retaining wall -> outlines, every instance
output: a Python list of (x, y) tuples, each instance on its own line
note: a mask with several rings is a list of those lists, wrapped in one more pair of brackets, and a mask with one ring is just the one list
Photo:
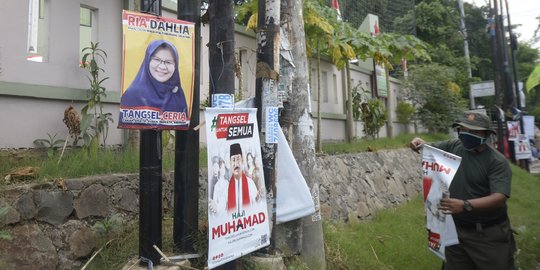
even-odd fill
[[(91, 226), (117, 213), (125, 223), (138, 218), (138, 174), (121, 175), (117, 174), (64, 180), (60, 179), (52, 183), (20, 185), (0, 191), (0, 207), (8, 206), (9, 211), (0, 220), (0, 229), (7, 231), (14, 237), (12, 241), (0, 239), (0, 269), (69, 269), (80, 268), (97, 247), (100, 236)], [(317, 163), (320, 186), (321, 213), (324, 219), (339, 221), (349, 221), (370, 218), (376, 210), (397, 205), (410, 199), (418, 194), (421, 190), (420, 156), (407, 149), (400, 149), (373, 153), (366, 153), (317, 156)], [(164, 174), (163, 193), (163, 207), (166, 215), (172, 210), (173, 198), (173, 173)], [(201, 170), (200, 178), (199, 203), (200, 213), (206, 212), (206, 199), (207, 175), (206, 170)]]

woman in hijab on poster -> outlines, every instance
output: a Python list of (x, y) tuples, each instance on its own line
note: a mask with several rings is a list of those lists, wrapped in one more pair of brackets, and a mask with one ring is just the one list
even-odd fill
[[(177, 49), (171, 42), (164, 40), (154, 40), (147, 47), (144, 59), (136, 76), (130, 85), (121, 97), (121, 109), (147, 109), (159, 111), (162, 114), (166, 112), (177, 113), (176, 115), (183, 115), (186, 121), (189, 122), (188, 109), (184, 92), (181, 86), (180, 77), (178, 69), (179, 58)], [(120, 125), (129, 123), (123, 123), (121, 116), (120, 121)]]

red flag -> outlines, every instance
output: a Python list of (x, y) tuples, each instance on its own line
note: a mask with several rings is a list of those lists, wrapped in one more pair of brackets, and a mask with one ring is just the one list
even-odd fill
[(341, 14), (338, 0), (332, 0), (331, 6), (334, 10), (335, 8), (338, 14), (338, 19), (341, 19)]
[(376, 36), (380, 34), (380, 30), (378, 24), (377, 20), (376, 22), (375, 20), (374, 27), (374, 31), (373, 35)]

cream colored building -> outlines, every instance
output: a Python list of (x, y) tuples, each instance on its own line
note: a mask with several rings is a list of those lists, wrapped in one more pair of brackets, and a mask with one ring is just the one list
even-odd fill
[[(99, 42), (99, 47), (108, 53), (107, 62), (103, 66), (105, 76), (110, 78), (103, 83), (107, 90), (107, 96), (104, 101), (106, 112), (112, 112), (114, 120), (118, 118), (118, 105), (120, 94), (122, 55), (122, 27), (121, 15), (123, 9), (133, 9), (134, 0), (3, 0), (0, 12), (0, 86), (0, 149), (34, 147), (33, 140), (55, 135), (57, 139), (66, 138), (68, 130), (62, 121), (64, 110), (72, 104), (79, 110), (86, 104), (86, 91), (89, 87), (88, 72), (80, 67), (81, 49), (89, 45), (90, 41)], [(340, 71), (328, 61), (322, 61), (321, 100), (322, 128), (321, 132), (323, 140), (343, 140), (345, 136), (345, 100), (346, 96), (343, 85), (344, 73)], [(236, 82), (237, 89), (242, 89), (244, 97), (255, 96), (256, 41), (254, 33), (244, 30), (241, 26), (236, 26), (235, 47), (241, 59), (243, 84), (241, 88)], [(201, 75), (200, 94), (203, 101), (208, 95), (209, 88), (208, 57), (207, 45), (209, 26), (202, 26)], [(352, 65), (352, 86), (360, 83), (367, 89), (371, 89), (373, 84), (372, 68)], [(126, 132), (116, 128), (116, 120), (111, 125), (107, 141), (107, 145), (122, 144), (126, 141)], [(391, 94), (387, 103), (392, 109), (395, 105), (400, 86), (398, 80), (390, 78), (389, 90)], [(163, 0), (163, 17), (175, 17), (175, 1)], [(315, 121), (316, 113), (316, 95), (312, 93), (312, 112)], [(402, 126), (392, 122), (393, 134), (401, 133)], [(356, 123), (356, 137), (363, 137), (361, 123)], [(383, 126), (380, 136), (386, 136), (386, 130)], [(391, 109), (391, 119), (395, 119), (395, 111)], [(315, 83), (310, 89), (316, 89)], [(203, 133), (200, 141), (204, 141)]]

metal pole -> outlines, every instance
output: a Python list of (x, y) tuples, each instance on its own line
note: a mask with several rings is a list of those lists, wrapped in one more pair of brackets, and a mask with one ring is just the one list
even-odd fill
[(174, 184), (174, 204), (173, 233), (174, 247), (175, 251), (188, 252), (193, 252), (195, 237), (192, 237), (198, 232), (199, 172), (199, 132), (192, 129), (199, 124), (200, 96), (200, 46), (201, 42), (200, 21), (200, 11), (201, 5), (200, 0), (179, 0), (177, 4), (177, 18), (183, 20), (195, 23), (195, 48), (194, 85), (191, 110), (190, 129), (185, 131), (176, 131), (175, 140), (175, 161)]
[[(497, 42), (497, 36), (500, 35), (497, 25), (498, 15), (497, 4), (497, 0), (493, 0), (493, 2), (490, 1), (490, 29), (489, 31), (492, 53), (494, 76), (496, 106), (502, 109), (501, 90), (501, 80), (499, 62), (499, 56)], [(497, 135), (498, 151), (504, 154), (504, 134), (502, 124), (504, 119), (501, 119), (497, 108)], [(494, 6), (491, 6), (492, 2)]]
[(151, 130), (142, 130), (140, 141), (140, 160), (139, 183), (139, 256), (151, 260), (154, 265), (159, 264), (161, 256), (153, 247), (154, 244), (161, 249), (162, 243), (162, 175), (161, 131)]
[[(234, 34), (234, 4), (232, 0), (210, 0), (208, 12), (210, 21), (209, 38), (208, 49), (209, 53), (210, 73), (210, 102), (212, 94), (218, 93), (235, 95), (234, 82), (234, 47), (235, 43)], [(236, 268), (236, 260), (234, 260), (214, 269), (227, 270)]]
[[(140, 158), (139, 181), (139, 256), (151, 260), (154, 265), (159, 264), (161, 256), (153, 247), (155, 244), (158, 248), (162, 248), (162, 152), (161, 131), (151, 130), (142, 130), (140, 138)], [(161, 16), (161, 0), (156, 4), (147, 0), (141, 0), (141, 6), (143, 11)]]
[(210, 27), (208, 48), (209, 52), (210, 88), (210, 101), (212, 94), (221, 93), (235, 95), (234, 80), (235, 76), (234, 67), (234, 46), (235, 42), (234, 37), (234, 4), (232, 0), (210, 0), (208, 12), (210, 20)]
[(499, 38), (499, 50), (502, 54), (501, 64), (503, 68), (501, 77), (502, 77), (504, 88), (504, 99), (503, 108), (505, 112), (510, 110), (514, 103), (514, 93), (512, 90), (512, 84), (511, 77), (509, 69), (507, 45), (504, 28), (503, 9), (502, 0), (501, 0), (500, 5), (500, 11), (498, 23), (499, 33), (500, 33)]
[[(523, 110), (524, 104), (521, 104), (520, 91), (518, 81), (517, 65), (515, 56), (515, 52), (517, 49), (518, 44), (517, 43), (517, 38), (513, 35), (512, 31), (512, 27), (509, 10), (508, 4), (508, 0), (505, 0), (506, 11), (508, 24), (508, 30), (510, 38), (511, 47), (511, 53), (512, 65), (514, 80), (514, 88), (516, 104), (519, 110)], [(520, 160), (520, 165), (528, 171), (529, 169), (529, 163), (527, 159), (523, 159), (525, 160)], [(523, 119), (521, 116), (519, 119), (522, 132), (524, 132), (524, 126)]]

